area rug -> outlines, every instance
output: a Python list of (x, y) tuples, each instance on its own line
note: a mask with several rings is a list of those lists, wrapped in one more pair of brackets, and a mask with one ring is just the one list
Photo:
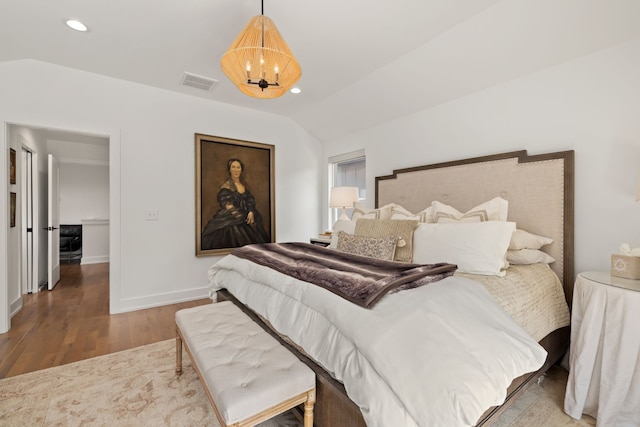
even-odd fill
[(581, 420), (576, 420), (568, 416), (564, 411), (564, 397), (568, 374), (566, 370), (554, 364), (546, 374), (524, 392), (509, 409), (505, 411), (492, 427), (579, 427), (596, 426), (596, 420), (584, 414)]
[[(177, 426), (220, 427), (216, 417), (186, 353), (183, 359), (183, 374), (177, 377), (175, 373), (175, 340), (169, 340), (124, 351), (0, 380), (0, 425), (5, 427), (74, 426)], [(299, 427), (299, 420), (289, 412), (260, 424), (261, 427)]]
[[(66, 426), (141, 426), (220, 427), (186, 353), (183, 359), (183, 375), (175, 376), (175, 339), (157, 343), (61, 366), (0, 380), (0, 425), (13, 427)], [(569, 417), (562, 410), (567, 371), (554, 366), (539, 384), (534, 384), (498, 420), (494, 427), (535, 427), (595, 426), (595, 420), (585, 416), (580, 422)], [(301, 423), (290, 411), (259, 425), (263, 427), (302, 427)]]

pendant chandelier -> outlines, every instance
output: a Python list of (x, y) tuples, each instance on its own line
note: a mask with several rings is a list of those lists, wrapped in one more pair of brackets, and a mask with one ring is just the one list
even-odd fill
[(261, 15), (253, 17), (222, 57), (221, 62), (221, 67), (226, 76), (244, 93), (255, 98), (275, 98), (281, 96), (297, 82), (301, 75), (301, 68), (271, 19), (264, 15), (264, 6), (262, 1)]

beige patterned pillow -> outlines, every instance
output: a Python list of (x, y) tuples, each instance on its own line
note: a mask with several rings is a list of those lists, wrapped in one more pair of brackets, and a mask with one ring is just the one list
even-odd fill
[(394, 259), (395, 261), (406, 262), (411, 262), (413, 257), (413, 233), (418, 224), (418, 220), (400, 220), (388, 219), (384, 220), (366, 219), (360, 219), (356, 222), (355, 235), (380, 238), (387, 237), (394, 237), (398, 239)]
[(508, 213), (508, 201), (500, 197), (496, 197), (473, 208), (464, 214), (451, 206), (437, 201), (432, 201), (433, 214), (434, 222), (438, 223), (459, 222), (473, 222), (496, 221), (506, 221)]
[(353, 210), (351, 220), (355, 220), (363, 218), (372, 219), (389, 219), (391, 216), (391, 211), (394, 204), (389, 204), (377, 209), (368, 208), (358, 202), (354, 202)]
[(393, 204), (391, 211), (391, 219), (395, 219), (416, 220), (422, 223), (434, 223), (432, 212), (433, 212), (433, 208), (430, 206), (423, 210), (417, 213), (413, 213), (409, 211), (402, 206), (401, 205)]
[(378, 238), (354, 235), (340, 231), (339, 230), (338, 237), (337, 250), (357, 255), (365, 256), (385, 260), (393, 260), (396, 248), (397, 237)]

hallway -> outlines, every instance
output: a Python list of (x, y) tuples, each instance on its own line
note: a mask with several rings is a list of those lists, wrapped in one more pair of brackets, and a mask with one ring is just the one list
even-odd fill
[(23, 295), (23, 308), (11, 321), (12, 327), (8, 333), (0, 334), (0, 378), (4, 378), (152, 343), (175, 337), (174, 315), (177, 310), (208, 303), (209, 299), (204, 299), (118, 314), (109, 316), (109, 263), (83, 265), (77, 264), (61, 264), (61, 279), (53, 291), (43, 291), (35, 294)]

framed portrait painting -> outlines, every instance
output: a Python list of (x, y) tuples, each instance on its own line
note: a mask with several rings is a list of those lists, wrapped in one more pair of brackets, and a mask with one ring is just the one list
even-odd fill
[(10, 227), (15, 227), (16, 225), (16, 193), (14, 192), (10, 192)]
[(274, 164), (275, 154), (273, 145), (200, 134), (195, 134), (196, 206), (196, 256), (219, 255), (228, 253), (234, 248), (255, 243), (267, 243), (275, 241), (275, 201)]
[(9, 170), (10, 178), (10, 184), (16, 184), (16, 152), (15, 150), (11, 148), (10, 151), (10, 166)]

